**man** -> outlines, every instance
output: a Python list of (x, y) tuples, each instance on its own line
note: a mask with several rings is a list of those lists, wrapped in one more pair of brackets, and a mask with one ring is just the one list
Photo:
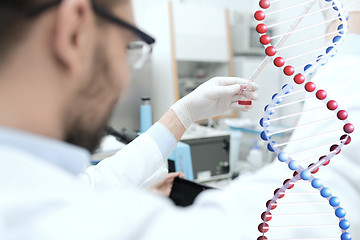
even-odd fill
[[(242, 193), (236, 190), (236, 183), (223, 191), (210, 191), (197, 201), (192, 209), (178, 209), (167, 199), (144, 190), (165, 177), (167, 173), (165, 162), (186, 129), (192, 122), (214, 116), (231, 109), (248, 110), (243, 106), (238, 106), (237, 101), (245, 97), (254, 100), (257, 86), (239, 78), (214, 78), (203, 84), (193, 92), (173, 105), (153, 127), (111, 158), (105, 160), (97, 166), (86, 169), (89, 159), (89, 153), (95, 150), (102, 136), (112, 109), (117, 100), (126, 87), (130, 78), (132, 66), (139, 67), (151, 49), (154, 40), (134, 26), (131, 3), (126, 0), (105, 0), (101, 1), (79, 0), (8, 0), (0, 2), (0, 163), (0, 239), (178, 239), (182, 238), (195, 239), (235, 238), (238, 228), (235, 219), (242, 214), (240, 205)], [(238, 94), (242, 87), (247, 87), (246, 96)]]

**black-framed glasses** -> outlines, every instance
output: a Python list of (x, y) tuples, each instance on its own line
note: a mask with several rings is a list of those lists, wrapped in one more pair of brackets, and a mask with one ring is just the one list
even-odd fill
[[(152, 51), (153, 47), (155, 43), (155, 39), (139, 29), (135, 26), (116, 16), (111, 13), (100, 7), (92, 0), (91, 1), (92, 7), (94, 11), (97, 15), (110, 22), (117, 25), (125, 28), (133, 33), (137, 37), (136, 40), (128, 44), (127, 49), (127, 54), (128, 62), (131, 67), (135, 69), (140, 69), (148, 59)], [(46, 4), (36, 7), (27, 12), (29, 17), (34, 17), (42, 13), (50, 8), (60, 4), (62, 0), (56, 0)]]

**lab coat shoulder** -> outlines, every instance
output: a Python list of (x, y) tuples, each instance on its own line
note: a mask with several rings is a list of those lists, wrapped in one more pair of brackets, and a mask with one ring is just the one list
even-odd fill
[[(45, 186), (50, 188), (47, 190), (52, 190), (56, 184), (61, 184), (63, 185), (69, 182), (60, 179), (67, 179), (72, 182), (77, 179), (71, 173), (62, 170), (54, 164), (43, 159), (41, 159), (30, 153), (14, 147), (0, 145), (0, 163), (2, 167), (0, 169), (0, 190), (13, 189), (17, 190), (18, 188), (27, 189), (35, 187), (41, 188)], [(49, 177), (53, 180), (54, 184), (50, 186), (46, 182)]]
[(89, 167), (86, 171), (84, 175), (80, 176), (85, 182), (90, 183), (90, 186), (96, 190), (103, 191), (109, 189), (136, 187), (147, 188), (165, 177), (168, 172), (166, 162), (155, 141), (146, 133), (144, 133), (111, 157), (103, 160), (96, 166)]

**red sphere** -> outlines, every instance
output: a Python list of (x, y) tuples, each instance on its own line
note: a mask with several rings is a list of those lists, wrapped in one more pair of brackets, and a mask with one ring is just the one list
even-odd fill
[[(330, 160), (329, 160), (325, 161), (325, 163), (323, 165), (323, 166), (327, 166), (330, 162)], [(323, 156), (319, 158), (319, 161), (321, 161), (327, 156)]]
[(259, 21), (263, 21), (264, 20), (266, 15), (265, 14), (263, 11), (260, 10), (256, 12), (255, 11), (254, 18)]
[(348, 124), (345, 124), (343, 129), (344, 129), (345, 132), (349, 134), (353, 132), (354, 130), (354, 126), (350, 123), (346, 123)]
[(280, 67), (284, 66), (285, 62), (285, 60), (281, 57), (276, 57), (274, 60), (274, 64), (276, 67)]
[(284, 71), (283, 71), (285, 75), (290, 76), (292, 76), (293, 75), (295, 71), (294, 67), (290, 66), (286, 66), (284, 69)]
[(322, 90), (318, 90), (320, 91), (317, 91), (316, 96), (319, 100), (324, 100), (327, 96), (327, 95), (326, 91)]
[(256, 239), (258, 240), (268, 240), (268, 238), (264, 236), (261, 236)]
[(316, 86), (313, 82), (309, 82), (305, 84), (305, 90), (309, 92), (313, 92), (316, 88)]
[(267, 32), (267, 26), (265, 24), (261, 23), (262, 24), (258, 24), (256, 28), (256, 31), (261, 34), (263, 34)]
[[(318, 172), (319, 170), (319, 168), (317, 168), (313, 170), (312, 169), (311, 173), (314, 174)], [(312, 165), (313, 167), (314, 163), (311, 164), (307, 167), (310, 168), (311, 168)]]
[[(332, 145), (330, 148), (330, 152), (331, 152), (335, 151), (338, 147), (338, 145)], [(336, 154), (336, 155), (340, 153), (341, 152), (341, 148)]]
[(259, 2), (259, 6), (264, 9), (266, 9), (270, 7), (270, 1), (268, 0), (262, 0)]
[[(272, 203), (271, 210), (274, 210), (277, 206), (277, 202), (276, 201)], [(268, 200), (266, 204), (267, 209), (268, 208), (270, 204), (271, 200)]]
[(295, 171), (293, 174), (293, 177), (296, 177), (298, 174), (299, 173)]
[(305, 77), (301, 74), (297, 74), (294, 78), (295, 83), (299, 84), (303, 84), (305, 81)]
[[(267, 222), (271, 220), (272, 218), (272, 214), (269, 212), (267, 215), (266, 212), (263, 212), (261, 216), (261, 218), (262, 220)], [(266, 220), (265, 218), (266, 216)]]
[(269, 47), (267, 47), (265, 51), (266, 55), (270, 56), (274, 56), (276, 54), (276, 50), (275, 47), (271, 46)]
[(340, 110), (337, 114), (338, 119), (342, 120), (346, 120), (348, 117), (348, 113), (344, 110)]
[(261, 233), (265, 233), (268, 232), (269, 228), (269, 225), (266, 223), (261, 223), (260, 225), (259, 223), (258, 229)]
[(262, 35), (260, 38), (260, 43), (264, 45), (268, 45), (271, 41), (271, 37), (268, 35)]
[(332, 111), (337, 109), (338, 107), (338, 105), (336, 101), (332, 100), (331, 100), (327, 103), (327, 107), (329, 110), (333, 110)]
[[(282, 191), (281, 191), (278, 198), (280, 199), (284, 197), (285, 195), (286, 194)], [(274, 191), (274, 195), (276, 195), (280, 190), (280, 188), (278, 188)]]
[(345, 145), (348, 145), (351, 141), (351, 137), (347, 135), (342, 135), (344, 136), (341, 136), (340, 140), (342, 141), (346, 139), (347, 137), (346, 143), (345, 141)]
[[(290, 180), (291, 179), (286, 179), (283, 183), (283, 185), (286, 185)], [(292, 189), (294, 186), (294, 184), (290, 184), (288, 188), (288, 189)]]

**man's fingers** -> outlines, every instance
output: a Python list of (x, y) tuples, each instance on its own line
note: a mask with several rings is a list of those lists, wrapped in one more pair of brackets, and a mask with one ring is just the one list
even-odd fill
[(225, 96), (230, 96), (235, 95), (240, 92), (240, 85), (238, 84), (233, 84), (235, 85), (221, 86), (215, 87), (215, 89), (214, 94), (215, 92), (216, 97)]
[(258, 99), (258, 95), (256, 93), (252, 92), (243, 91), (245, 92), (242, 94), (237, 94), (232, 97), (232, 102), (236, 102), (240, 100), (256, 100)]
[(250, 83), (244, 84), (241, 86), (241, 91), (239, 92), (246, 92), (244, 91), (250, 92), (254, 92), (258, 90), (259, 89), (258, 85), (252, 82), (248, 82)]
[(257, 94), (254, 92), (247, 91), (245, 90), (242, 94), (244, 95), (242, 96), (246, 96), (244, 97), (252, 100), (257, 100), (258, 98), (258, 94)]

